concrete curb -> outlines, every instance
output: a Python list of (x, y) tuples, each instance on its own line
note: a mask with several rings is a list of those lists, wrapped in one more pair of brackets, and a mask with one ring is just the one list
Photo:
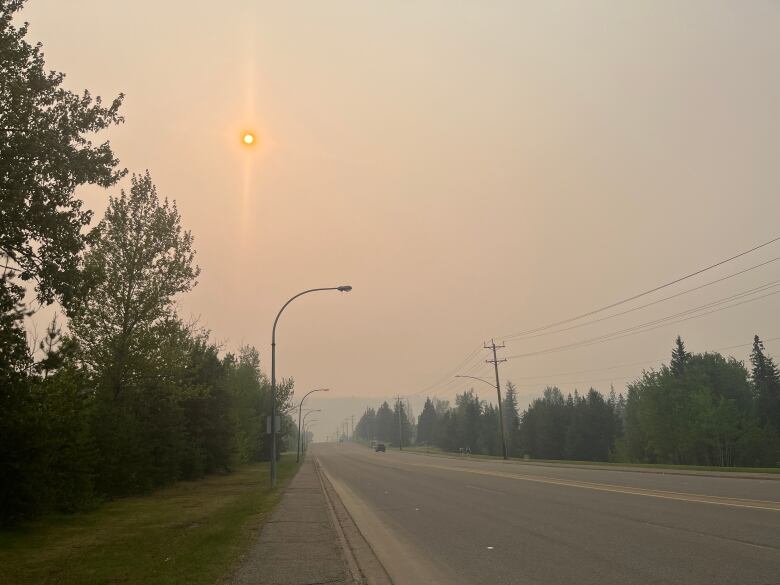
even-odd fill
[(319, 462), (315, 460), (317, 471), (332, 513), (333, 521), (343, 546), (348, 565), (353, 572), (352, 574), (356, 585), (392, 585), (392, 581), (384, 567), (372, 548), (360, 530), (349, 512), (334, 489), (327, 476), (321, 469)]
[(261, 528), (260, 533), (234, 571), (223, 583), (229, 585), (356, 585), (331, 516), (331, 509), (314, 462), (310, 460), (304, 460), (295, 476), (290, 482), (276, 508)]

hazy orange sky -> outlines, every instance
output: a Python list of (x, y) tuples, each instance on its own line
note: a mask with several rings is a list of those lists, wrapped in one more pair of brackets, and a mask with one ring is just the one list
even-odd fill
[[(446, 399), (470, 386), (446, 374), (484, 340), (555, 321), (640, 292), (780, 235), (780, 4), (773, 2), (391, 2), (335, 1), (331, 2), (31, 0), (22, 16), (31, 22), (31, 39), (43, 41), (48, 67), (67, 72), (67, 86), (110, 97), (124, 91), (126, 124), (108, 134), (123, 165), (136, 173), (149, 168), (161, 194), (177, 200), (185, 225), (194, 232), (202, 274), (198, 287), (181, 301), (182, 315), (198, 315), (227, 349), (254, 343), (269, 368), (271, 325), (276, 312), (288, 297), (305, 288), (352, 284), (354, 292), (310, 295), (291, 305), (279, 325), (278, 373), (296, 378), (298, 391), (328, 385), (332, 396), (387, 396), (429, 389)], [(678, 332), (694, 352), (749, 343), (755, 332), (768, 339), (780, 336), (780, 294), (728, 310), (608, 343), (506, 362), (501, 373), (529, 396), (553, 382), (564, 390), (617, 387), (668, 354)], [(780, 261), (702, 290), (615, 319), (556, 335), (507, 343), (506, 356), (569, 343), (635, 325), (780, 279)], [(663, 292), (673, 294), (780, 255), (779, 243)], [(460, 371), (489, 376), (486, 352), (478, 352)], [(82, 194), (100, 216), (108, 195), (93, 189)], [(248, 127), (259, 133), (259, 147), (243, 149), (239, 133)], [(744, 360), (748, 346), (724, 351)], [(780, 354), (780, 341), (767, 342), (769, 353)]]

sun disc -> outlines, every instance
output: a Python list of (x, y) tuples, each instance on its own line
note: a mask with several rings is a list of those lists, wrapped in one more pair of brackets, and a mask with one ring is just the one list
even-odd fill
[(250, 145), (254, 144), (255, 140), (255, 138), (254, 134), (250, 132), (247, 132), (243, 134), (242, 138), (242, 142), (246, 145)]

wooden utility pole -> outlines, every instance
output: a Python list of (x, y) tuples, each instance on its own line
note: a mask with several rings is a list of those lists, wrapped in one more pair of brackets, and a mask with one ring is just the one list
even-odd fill
[(396, 398), (397, 400), (397, 406), (399, 426), (399, 450), (402, 450), (402, 432), (403, 428), (402, 426), (401, 397), (399, 394)]
[(496, 386), (498, 402), (498, 409), (500, 425), (503, 458), (505, 461), (508, 457), (507, 452), (504, 425), (501, 390), (500, 389), (498, 362), (505, 362), (507, 359), (497, 359), (496, 350), (505, 347), (504, 343), (498, 347), (492, 339), (490, 345), (485, 344), (483, 348), (492, 349), (493, 355), (493, 360), (486, 360), (486, 363), (491, 363), (494, 365), (495, 371)]

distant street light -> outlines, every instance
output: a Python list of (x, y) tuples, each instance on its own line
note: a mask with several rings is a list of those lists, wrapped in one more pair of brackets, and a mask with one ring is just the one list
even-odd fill
[(495, 384), (494, 384), (489, 381), (482, 378), (466, 375), (456, 375), (453, 377), (460, 378), (468, 378), (481, 381), (489, 385), (495, 389), (496, 388)]
[[(311, 414), (317, 412), (321, 412), (321, 408), (317, 410), (313, 410), (309, 411), (305, 414), (303, 418), (302, 427), (299, 427), (299, 440), (302, 436), (305, 443), (305, 438), (306, 418)], [(314, 421), (309, 421), (310, 423)], [(314, 419), (312, 420), (316, 420), (318, 419)]]
[(304, 453), (305, 453), (308, 446), (308, 442), (306, 439), (306, 433), (311, 426), (318, 422), (318, 419), (314, 419), (309, 421), (308, 422), (308, 428), (307, 426), (305, 422), (304, 423), (305, 430), (304, 431)]
[(273, 489), (276, 485), (277, 473), (277, 463), (276, 459), (277, 447), (276, 416), (276, 386), (275, 363), (275, 354), (276, 344), (275, 337), (276, 327), (280, 317), (285, 308), (294, 300), (303, 295), (314, 292), (336, 290), (342, 292), (348, 292), (352, 290), (352, 286), (348, 285), (344, 285), (336, 287), (332, 287), (316, 288), (303, 291), (290, 298), (280, 309), (274, 321), (272, 332), (272, 355), (271, 378), (271, 430), (272, 438), (271, 442), (272, 446), (271, 451), (271, 486)]
[(297, 457), (296, 462), (300, 462), (301, 446), (301, 418), (302, 406), (305, 399), (312, 393), (321, 391), (325, 392), (329, 391), (329, 388), (313, 389), (303, 396), (299, 405), (298, 435), (297, 450)]

